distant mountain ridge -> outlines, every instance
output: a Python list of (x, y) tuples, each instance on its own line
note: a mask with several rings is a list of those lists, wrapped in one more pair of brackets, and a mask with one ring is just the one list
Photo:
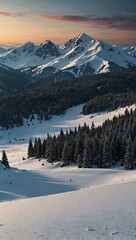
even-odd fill
[(0, 63), (15, 69), (19, 69), (19, 70), (28, 74), (32, 76), (36, 79), (48, 79), (50, 82), (50, 76), (55, 82), (64, 79), (71, 79), (76, 77), (80, 77), (85, 75), (89, 75), (114, 71), (136, 65), (136, 46), (123, 48), (115, 46), (110, 45), (102, 41), (97, 40), (84, 33), (77, 37), (69, 40), (61, 46), (56, 45), (49, 40), (38, 46), (30, 42), (27, 43), (19, 47), (10, 50), (3, 53), (0, 52)]

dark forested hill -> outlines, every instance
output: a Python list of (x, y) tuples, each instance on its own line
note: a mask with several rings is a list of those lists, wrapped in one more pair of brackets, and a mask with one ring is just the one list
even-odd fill
[(3, 95), (23, 90), (30, 85), (32, 81), (32, 77), (29, 76), (17, 70), (15, 70), (3, 65), (4, 64), (0, 64), (0, 95)]
[[(66, 109), (75, 105), (78, 105), (100, 96), (103, 98), (106, 94), (110, 94), (116, 98), (120, 93), (122, 96), (133, 93), (133, 96), (135, 96), (136, 88), (136, 67), (114, 73), (101, 74), (93, 76), (76, 79), (69, 81), (63, 81), (52, 85), (47, 87), (43, 85), (41, 87), (30, 89), (26, 91), (5, 96), (0, 98), (0, 125), (4, 127), (13, 127), (15, 123), (18, 126), (23, 124), (23, 117), (26, 118), (33, 114), (37, 114), (41, 119), (49, 119), (53, 115), (58, 115), (64, 113)], [(130, 104), (135, 102), (135, 98), (131, 97), (132, 102), (128, 97), (128, 103)], [(127, 104), (126, 97), (123, 97), (125, 101), (125, 104)], [(105, 110), (107, 107), (105, 105)], [(102, 106), (102, 110), (104, 109)], [(99, 107), (99, 111), (101, 110)]]

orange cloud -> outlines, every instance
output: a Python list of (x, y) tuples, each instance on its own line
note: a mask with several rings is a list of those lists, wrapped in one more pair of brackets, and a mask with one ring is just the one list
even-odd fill
[(60, 16), (54, 15), (44, 15), (44, 14), (39, 17), (45, 20), (51, 20), (63, 22), (81, 23), (95, 24), (98, 26), (105, 28), (105, 27), (118, 29), (121, 30), (136, 30), (136, 16), (130, 16), (128, 15), (124, 16), (120, 15), (108, 16), (104, 16), (104, 17), (92, 15), (82, 16), (64, 15)]
[(91, 20), (87, 17), (79, 16), (65, 15), (67, 16), (56, 16), (44, 15), (39, 16), (43, 19), (52, 20), (64, 22), (80, 22), (78, 23), (84, 22), (82, 23), (87, 22)]
[(0, 12), (0, 17), (9, 17), (14, 18), (18, 17), (16, 18), (20, 17), (24, 17), (26, 15), (22, 13), (16, 13), (4, 12)]

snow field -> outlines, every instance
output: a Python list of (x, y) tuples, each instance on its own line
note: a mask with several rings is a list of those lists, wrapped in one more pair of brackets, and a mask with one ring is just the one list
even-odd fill
[[(74, 166), (64, 168), (60, 168), (57, 162), (52, 165), (43, 160), (39, 160), (30, 159), (22, 160), (22, 157), (27, 157), (27, 148), (30, 135), (33, 139), (37, 137), (45, 138), (48, 132), (52, 134), (58, 134), (61, 128), (65, 131), (69, 129), (73, 129), (80, 124), (81, 126), (86, 122), (90, 127), (93, 121), (97, 127), (107, 118), (111, 119), (114, 115), (123, 114), (125, 110), (125, 107), (116, 111), (108, 113), (109, 112), (84, 116), (81, 113), (82, 105), (69, 109), (64, 116), (53, 117), (50, 121), (41, 122), (36, 119), (31, 122), (25, 122), (24, 126), (7, 130), (0, 131), (0, 147), (1, 151), (5, 149), (11, 165), (12, 169), (4, 170), (2, 164), (0, 167), (0, 239), (5, 240), (41, 240), (56, 240), (60, 239), (65, 240), (108, 240), (112, 239), (117, 240), (131, 240), (136, 239), (136, 207), (135, 209), (136, 197), (135, 191), (136, 183), (136, 175), (135, 171), (125, 171), (120, 167), (112, 169), (79, 169)], [(128, 109), (134, 108), (134, 105)]]

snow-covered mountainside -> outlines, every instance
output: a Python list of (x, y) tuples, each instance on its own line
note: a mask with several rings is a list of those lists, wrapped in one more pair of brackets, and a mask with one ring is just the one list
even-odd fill
[(7, 50), (7, 49), (0, 47), (0, 55), (8, 51)]
[(130, 47), (123, 47), (123, 50), (127, 52), (126, 53), (130, 55), (131, 56), (136, 57), (136, 46), (132, 46)]
[(25, 72), (37, 78), (41, 78), (49, 76), (55, 73), (56, 78), (61, 76), (66, 78), (77, 77), (90, 74), (108, 72), (117, 70), (121, 68), (125, 68), (136, 65), (136, 60), (133, 48), (125, 50), (121, 48), (116, 46), (112, 46), (102, 41), (97, 40), (85, 34), (82, 34), (77, 37), (68, 41), (64, 45), (60, 46), (56, 45), (50, 41), (47, 41), (39, 46), (34, 45), (34, 44), (29, 42), (22, 46), (11, 50), (5, 53), (0, 55), (0, 62), (6, 65), (16, 69), (20, 69)]
[(0, 62), (12, 68), (19, 69), (26, 67), (32, 66), (36, 66), (40, 64), (46, 63), (52, 60), (60, 55), (58, 47), (50, 41), (47, 41), (39, 46), (34, 45), (33, 43), (29, 42), (17, 48), (15, 48), (5, 53), (0, 55)]

